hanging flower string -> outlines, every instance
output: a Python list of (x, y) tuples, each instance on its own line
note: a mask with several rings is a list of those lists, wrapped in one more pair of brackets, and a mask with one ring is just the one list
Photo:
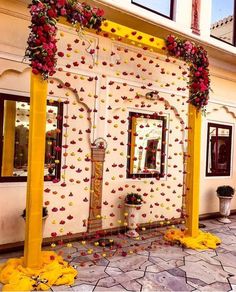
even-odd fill
[(33, 0), (29, 7), (32, 18), (32, 22), (30, 27), (31, 31), (28, 40), (28, 46), (25, 54), (31, 61), (32, 72), (35, 74), (41, 74), (45, 80), (46, 79), (55, 73), (57, 60), (56, 56), (57, 48), (57, 41), (56, 37), (57, 29), (57, 21), (60, 16), (66, 17), (67, 21), (75, 25), (79, 24), (81, 28), (91, 28), (97, 30), (99, 30), (103, 20), (104, 11), (98, 8), (93, 8), (89, 5), (85, 3), (78, 3), (77, 0)]
[(186, 40), (182, 40), (172, 35), (169, 35), (166, 40), (166, 46), (167, 50), (170, 55), (185, 61), (190, 64), (190, 76), (189, 87), (190, 93), (189, 102), (195, 106), (199, 109), (204, 109), (208, 102), (209, 96), (210, 84), (209, 71), (209, 67), (208, 69), (209, 64), (206, 50), (201, 46), (199, 46), (192, 42)]

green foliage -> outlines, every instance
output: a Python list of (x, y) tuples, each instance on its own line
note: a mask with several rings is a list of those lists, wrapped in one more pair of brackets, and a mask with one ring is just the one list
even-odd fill
[(219, 186), (216, 191), (219, 196), (230, 197), (232, 197), (234, 195), (235, 189), (230, 186), (226, 185), (222, 186)]
[(136, 193), (129, 193), (125, 198), (125, 202), (126, 204), (137, 205), (141, 205), (143, 201), (142, 196)]
[[(47, 207), (43, 207), (42, 212), (42, 216), (44, 217), (48, 216), (48, 211)], [(21, 215), (25, 220), (26, 216), (26, 209), (24, 209), (22, 215)]]

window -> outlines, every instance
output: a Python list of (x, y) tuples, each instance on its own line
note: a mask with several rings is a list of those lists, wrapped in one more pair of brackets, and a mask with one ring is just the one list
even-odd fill
[[(28, 97), (17, 96), (0, 93), (0, 134), (2, 138), (0, 150), (0, 182), (6, 182), (27, 181), (28, 154), (29, 119), (29, 114), (30, 106)], [(46, 138), (45, 153), (45, 180), (51, 180), (55, 178), (60, 179), (60, 161), (61, 153), (60, 148), (62, 137), (61, 133), (62, 129), (62, 125), (63, 109), (62, 104), (55, 101), (51, 102), (47, 101), (47, 108)]]
[(212, 0), (212, 4), (211, 25), (211, 36), (233, 45), (236, 46), (235, 20), (236, 10), (236, 1), (234, 0), (229, 0), (225, 1), (219, 0)]
[(216, 124), (214, 123), (208, 123), (208, 133), (207, 148), (206, 171), (206, 176), (230, 176), (231, 156), (231, 152), (232, 130), (232, 126)]
[(136, 5), (140, 7), (151, 11), (152, 12), (159, 14), (162, 16), (167, 17), (165, 18), (173, 19), (173, 12), (174, 0), (164, 0), (166, 1), (160, 0), (131, 0), (131, 3)]
[(164, 177), (165, 159), (166, 128), (166, 117), (159, 116), (155, 113), (151, 115), (132, 112), (130, 112), (129, 119), (129, 133), (128, 152), (127, 175), (128, 178), (146, 177)]

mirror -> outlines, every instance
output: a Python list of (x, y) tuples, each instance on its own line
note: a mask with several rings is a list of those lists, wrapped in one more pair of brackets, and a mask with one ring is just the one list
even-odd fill
[(164, 176), (165, 153), (166, 121), (166, 117), (160, 116), (156, 114), (150, 115), (146, 114), (134, 113), (131, 112), (129, 117), (130, 125), (129, 130), (130, 136), (129, 134), (128, 165), (128, 177), (150, 177), (157, 176), (161, 177)]
[[(2, 126), (0, 131), (2, 131), (1, 164), (1, 181), (21, 181), (22, 178), (27, 176), (28, 158), (29, 121), (29, 117), (30, 105), (28, 101), (28, 98), (16, 96), (14, 101), (14, 96), (10, 96), (4, 95), (5, 99), (1, 99), (1, 114)], [(61, 131), (58, 127), (59, 125), (58, 119), (59, 111), (58, 103), (53, 102), (52, 105), (48, 103), (47, 108), (46, 138), (45, 153), (45, 169), (44, 171), (45, 177), (56, 177), (56, 167), (55, 162), (58, 158), (58, 154), (56, 150), (56, 146), (59, 146)]]

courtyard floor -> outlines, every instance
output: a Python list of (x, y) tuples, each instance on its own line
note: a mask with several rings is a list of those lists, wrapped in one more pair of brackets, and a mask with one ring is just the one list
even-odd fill
[[(160, 230), (143, 231), (139, 240), (132, 240), (127, 238), (123, 235), (108, 237), (114, 239), (114, 246), (108, 250), (94, 245), (94, 241), (84, 245), (79, 242), (73, 242), (71, 247), (64, 247), (56, 246), (56, 251), (61, 253), (68, 260), (78, 269), (78, 276), (73, 286), (53, 286), (50, 291), (164, 291), (236, 291), (236, 216), (231, 216), (232, 223), (225, 225), (213, 219), (202, 221), (206, 226), (203, 230), (213, 233), (221, 238), (222, 244), (215, 250), (197, 251), (180, 247), (175, 245), (173, 246), (168, 245), (161, 239)], [(23, 252), (13, 252), (15, 253), (0, 254), (0, 263), (5, 262), (8, 258), (21, 256)]]

